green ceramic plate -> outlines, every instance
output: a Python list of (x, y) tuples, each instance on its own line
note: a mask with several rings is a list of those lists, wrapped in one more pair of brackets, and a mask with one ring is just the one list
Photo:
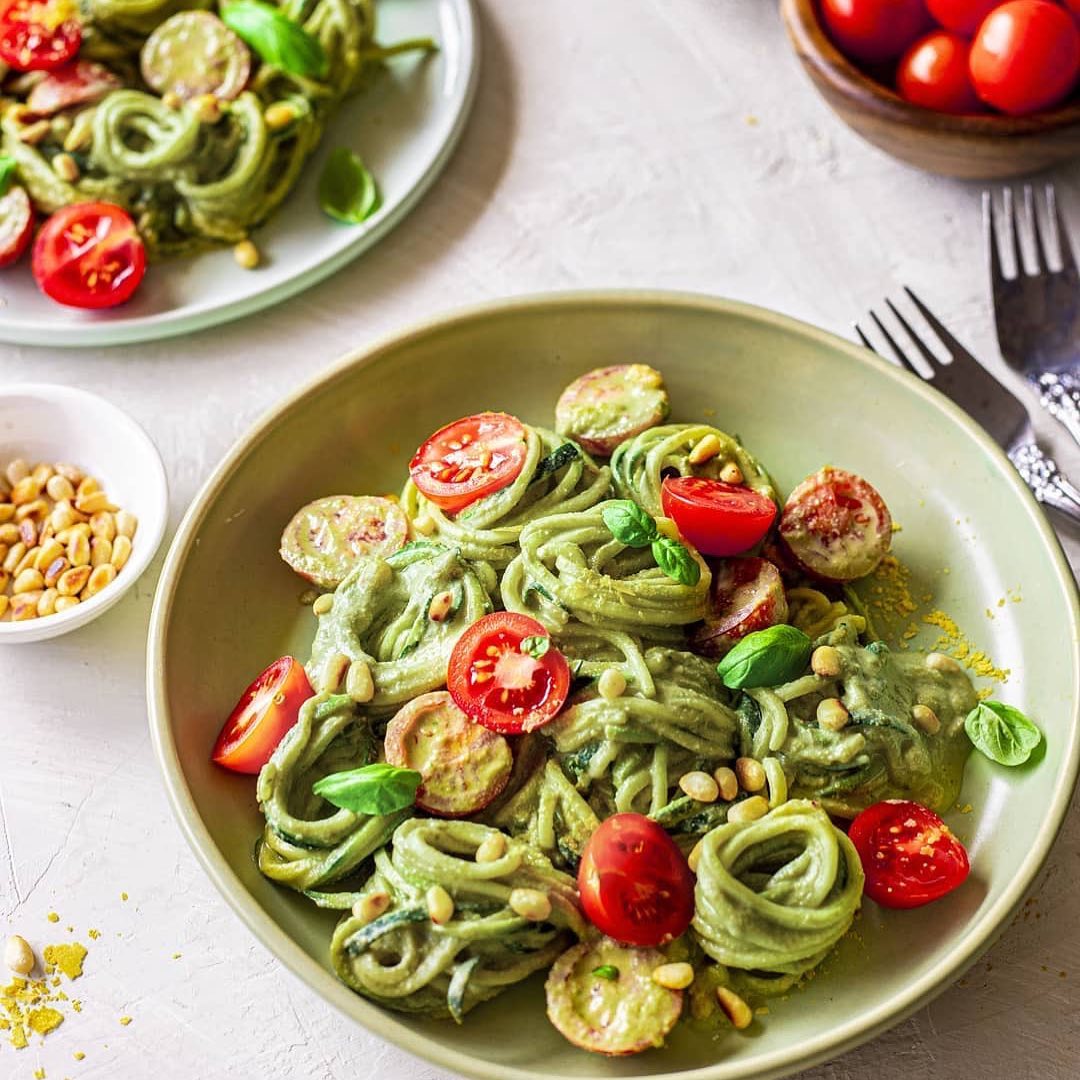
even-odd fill
[[(997, 447), (960, 412), (926, 385), (839, 339), (766, 311), (700, 297), (644, 293), (558, 295), (500, 303), (426, 324), (348, 359), (267, 416), (223, 461), (187, 514), (169, 554), (154, 607), (149, 646), (149, 700), (154, 740), (173, 804), (189, 841), (219, 889), (259, 939), (316, 992), (366, 1027), (411, 1052), (462, 1074), (499, 1080), (563, 1077), (680, 1076), (699, 1080), (780, 1075), (837, 1054), (881, 1032), (943, 989), (994, 939), (1029, 886), (1056, 835), (1077, 775), (1078, 609), (1073, 580), (1042, 514)], [(915, 593), (931, 590), (979, 647), (1013, 672), (999, 695), (1037, 718), (1047, 736), (1046, 757), (1036, 766), (1010, 772), (974, 757), (961, 799), (975, 810), (948, 818), (971, 851), (974, 873), (962, 889), (927, 909), (888, 913), (868, 902), (858, 928), (811, 983), (778, 1003), (745, 1036), (728, 1031), (715, 1040), (679, 1030), (667, 1049), (611, 1062), (571, 1048), (544, 1020), (542, 983), (535, 979), (471, 1014), (463, 1026), (403, 1018), (365, 1002), (335, 981), (325, 959), (332, 917), (259, 877), (251, 854), (260, 825), (251, 781), (212, 768), (207, 757), (222, 720), (253, 675), (286, 650), (306, 658), (314, 619), (297, 601), (302, 585), (277, 558), (278, 535), (296, 507), (317, 496), (343, 491), (380, 492), (399, 489), (409, 455), (424, 436), (452, 418), (482, 409), (506, 410), (547, 424), (561, 386), (589, 367), (627, 361), (646, 361), (664, 370), (678, 418), (709, 417), (753, 447), (785, 490), (825, 462), (857, 470), (878, 485), (902, 527), (895, 550), (913, 569)]]

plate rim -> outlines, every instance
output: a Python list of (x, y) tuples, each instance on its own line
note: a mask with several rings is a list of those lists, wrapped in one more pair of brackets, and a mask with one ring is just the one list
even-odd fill
[[(168, 721), (165, 641), (178, 581), (192, 543), (210, 505), (236, 466), (260, 445), (281, 418), (307, 396), (318, 393), (348, 372), (373, 363), (388, 350), (476, 319), (525, 311), (558, 312), (561, 308), (593, 306), (629, 310), (654, 307), (719, 314), (765, 324), (797, 338), (810, 339), (863, 364), (922, 397), (929, 407), (950, 417), (983, 452), (1018, 497), (1053, 564), (1062, 597), (1075, 625), (1080, 625), (1080, 592), (1058, 539), (1044, 513), (1000, 447), (964, 411), (922, 379), (884, 361), (865, 348), (794, 317), (758, 305), (688, 291), (607, 289), (542, 292), (474, 304), (432, 316), (353, 349), (272, 406), (234, 443), (193, 498), (170, 545), (155, 592), (147, 639), (147, 705), (151, 739), (174, 815), (198, 862), (232, 909), (266, 949), (314, 993), (377, 1036), (422, 1059), (479, 1080), (540, 1080), (551, 1073), (492, 1062), (441, 1044), (399, 1022), (393, 1014), (353, 993), (307, 954), (252, 897), (217, 847), (198, 811), (182, 770)], [(663, 1080), (732, 1080), (780, 1077), (836, 1057), (880, 1035), (936, 997), (1000, 937), (1047, 858), (1065, 820), (1080, 769), (1080, 637), (1073, 636), (1072, 727), (1062, 750), (1063, 768), (1046, 804), (1041, 830), (1002, 895), (974, 929), (948, 950), (936, 968), (911, 984), (901, 996), (818, 1036), (810, 1045), (768, 1053), (747, 1072), (746, 1063), (720, 1060), (697, 1069), (649, 1074)]]
[(329, 257), (287, 279), (238, 300), (181, 307), (150, 315), (82, 323), (56, 324), (47, 321), (34, 324), (6, 324), (0, 315), (0, 344), (52, 347), (74, 349), (135, 344), (168, 339), (241, 319), (293, 297), (323, 281), (379, 243), (409, 215), (441, 175), (456, 150), (472, 112), (478, 90), (482, 47), (477, 0), (436, 0), (452, 6), (462, 29), (463, 80), (457, 93), (456, 110), (438, 148), (425, 166), (423, 173), (379, 221)]

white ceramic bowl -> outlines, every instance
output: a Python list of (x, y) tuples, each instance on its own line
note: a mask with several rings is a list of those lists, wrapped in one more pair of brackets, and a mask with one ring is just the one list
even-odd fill
[(114, 503), (138, 516), (138, 524), (129, 561), (109, 586), (80, 605), (58, 614), (19, 622), (0, 622), (0, 645), (32, 642), (54, 637), (88, 623), (116, 603), (147, 568), (162, 540), (167, 518), (168, 494), (166, 477), (158, 451), (145, 431), (119, 408), (91, 393), (59, 385), (27, 383), (0, 388), (0, 467), (20, 456), (28, 462), (72, 462), (97, 479)]

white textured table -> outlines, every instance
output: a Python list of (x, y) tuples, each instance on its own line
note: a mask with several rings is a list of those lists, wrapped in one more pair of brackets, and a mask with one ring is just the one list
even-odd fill
[[(61, 381), (106, 393), (150, 429), (163, 454), (172, 486), (172, 527), (217, 459), (265, 408), (344, 351), (429, 313), (513, 292), (598, 286), (653, 286), (712, 292), (774, 307), (846, 335), (852, 319), (903, 283), (912, 283), (983, 356), (995, 355), (980, 253), (978, 189), (909, 171), (862, 144), (827, 113), (790, 56), (773, 5), (762, 0), (486, 0), (484, 68), (476, 111), (460, 150), (434, 191), (386, 242), (333, 280), (265, 314), (183, 340), (86, 353), (0, 347), (0, 378)], [(296, 982), (251, 938), (206, 881), (174, 825), (150, 750), (143, 697), (143, 645), (159, 558), (132, 594), (98, 623), (54, 642), (0, 650), (0, 935), (17, 930), (37, 944), (74, 937), (91, 945), (85, 975), (73, 988), (85, 1003), (44, 1043), (16, 1052), (0, 1037), (1, 1080), (29, 1080), (40, 1067), (50, 1080), (387, 1078), (442, 1079), (446, 1073), (416, 1061), (346, 1022)], [(965, 980), (890, 1034), (805, 1077), (830, 1078), (1076, 1076), (1080, 1034), (1080, 814), (1073, 813), (1024, 914)], [(1066, 207), (1080, 225), (1079, 169), (1059, 174)], [(1080, 457), (1057, 442), (1060, 459), (1080, 476)]]

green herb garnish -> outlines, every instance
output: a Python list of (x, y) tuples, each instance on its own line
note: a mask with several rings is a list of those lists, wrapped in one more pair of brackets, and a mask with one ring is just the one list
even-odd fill
[(592, 970), (592, 974), (597, 977), (610, 981), (617, 981), (619, 977), (619, 969), (613, 965), (602, 965)]
[(376, 815), (390, 814), (412, 805), (422, 777), (419, 772), (383, 763), (374, 763), (359, 768), (331, 774), (316, 782), (312, 791), (333, 805), (359, 814)]
[(523, 654), (527, 654), (538, 660), (542, 658), (550, 649), (551, 641), (550, 637), (537, 635), (524, 638), (519, 645), (519, 651)]
[(700, 566), (686, 546), (677, 540), (660, 535), (656, 522), (650, 514), (630, 500), (619, 500), (608, 503), (602, 511), (602, 517), (606, 526), (617, 541), (631, 548), (651, 547), (652, 553), (658, 567), (670, 578), (684, 585), (692, 586), (698, 583), (701, 573)]
[(678, 541), (667, 537), (660, 537), (652, 543), (652, 553), (658, 565), (665, 575), (684, 585), (693, 586), (699, 582), (701, 574), (700, 567), (685, 545)]
[(5, 155), (0, 155), (0, 197), (6, 195), (14, 178), (16, 163), (14, 159)]
[(808, 664), (813, 648), (812, 640), (804, 633), (791, 625), (781, 624), (746, 635), (717, 665), (717, 671), (726, 686), (731, 689), (746, 689), (777, 686), (799, 676)]
[(321, 79), (326, 77), (328, 69), (327, 55), (320, 41), (278, 8), (258, 0), (234, 0), (221, 8), (220, 19), (268, 64), (294, 75)]
[(1043, 737), (1038, 727), (1016, 708), (996, 701), (984, 701), (969, 713), (965, 720), (965, 730), (974, 746), (987, 757), (1004, 766), (1014, 767), (1025, 763), (1041, 742)]
[(377, 211), (382, 203), (375, 180), (358, 155), (346, 148), (341, 147), (334, 150), (328, 159), (320, 178), (319, 189), (319, 199), (322, 210), (330, 217), (347, 224), (360, 224)]

